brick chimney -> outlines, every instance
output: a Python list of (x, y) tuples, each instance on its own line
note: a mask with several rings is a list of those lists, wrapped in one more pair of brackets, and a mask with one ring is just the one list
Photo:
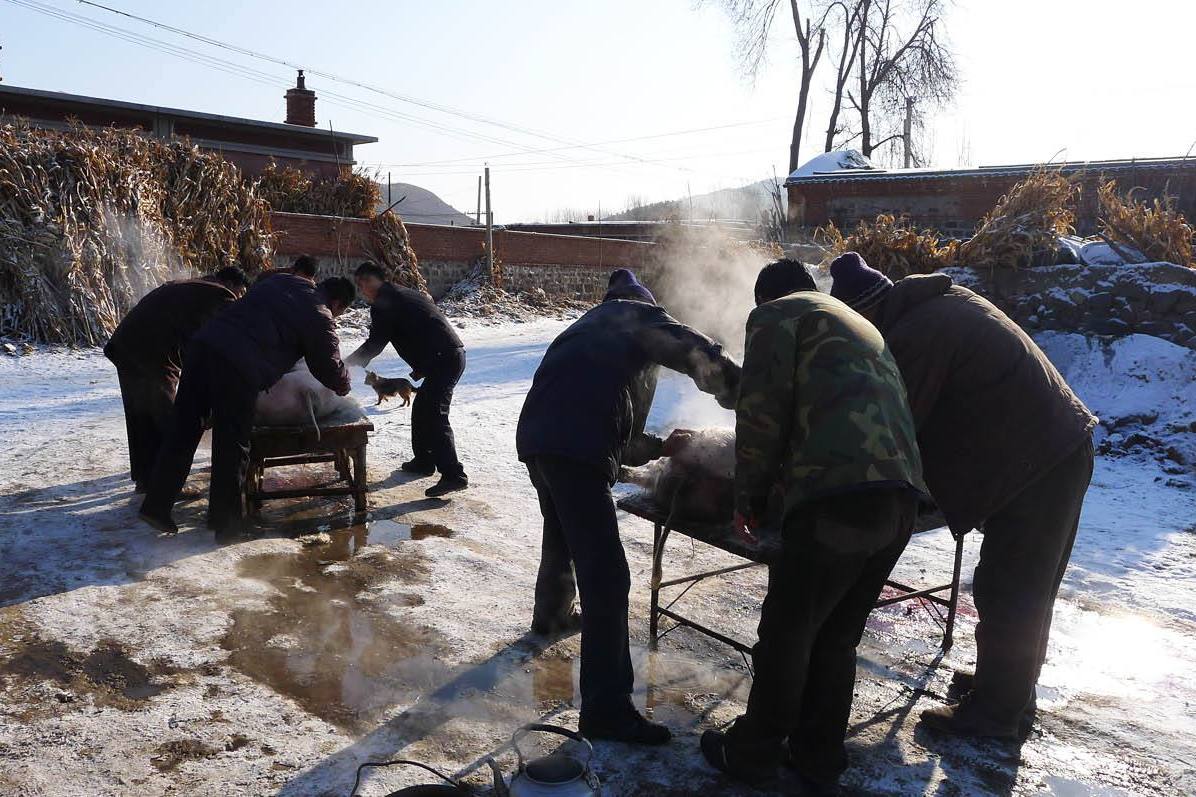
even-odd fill
[(299, 70), (295, 87), (287, 90), (285, 95), (287, 107), (287, 112), (285, 122), (289, 124), (310, 127), (316, 127), (315, 108), (316, 95), (314, 91), (306, 89), (303, 70)]

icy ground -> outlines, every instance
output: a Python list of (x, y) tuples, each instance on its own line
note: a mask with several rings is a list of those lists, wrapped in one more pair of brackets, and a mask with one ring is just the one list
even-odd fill
[[(268, 504), (263, 538), (218, 548), (202, 525), (203, 499), (181, 506), (182, 534), (161, 538), (137, 522), (131, 486), (125, 479), (124, 429), (114, 371), (99, 353), (44, 352), (0, 363), (0, 795), (348, 795), (358, 763), (396, 757), (417, 758), (482, 787), (488, 777), (480, 763), (521, 723), (539, 719), (576, 726), (577, 638), (545, 644), (526, 634), (538, 555), (539, 518), (532, 490), (512, 448), (518, 409), (540, 355), (564, 321), (468, 327), (469, 367), (454, 406), (454, 426), (475, 488), (448, 504), (422, 499), (425, 480), (409, 481), (393, 472), (407, 450), (409, 413), (392, 403), (369, 411), (378, 429), (370, 444), (371, 510), (357, 525), (344, 503), (321, 501)], [(942, 698), (951, 668), (971, 665), (974, 610), (965, 596), (954, 650), (940, 658), (938, 618), (925, 606), (902, 604), (875, 612), (864, 641), (850, 743), (855, 764), (844, 780), (852, 794), (1010, 795), (1196, 794), (1196, 494), (1190, 473), (1157, 452), (1190, 445), (1196, 354), (1151, 338), (1131, 337), (1109, 347), (1059, 335), (1044, 342), (1083, 395), (1109, 422), (1099, 435), (1121, 434), (1100, 460), (1056, 619), (1051, 660), (1040, 685), (1040, 718), (1023, 745), (946, 741), (914, 728), (918, 712)], [(632, 626), (637, 654), (637, 700), (677, 732), (673, 745), (652, 751), (599, 743), (597, 765), (608, 795), (747, 794), (708, 771), (697, 752), (697, 735), (739, 714), (751, 682), (742, 660), (727, 648), (678, 629), (650, 653), (646, 648), (651, 529), (643, 520), (622, 519), (633, 576)], [(750, 641), (766, 574), (752, 569), (696, 587), (683, 603), (699, 620)], [(677, 378), (663, 382), (652, 426), (716, 422), (727, 417)], [(899, 579), (927, 584), (947, 579), (952, 547), (940, 530), (917, 537), (898, 567)], [(665, 568), (671, 574), (730, 563), (728, 556), (675, 540)], [(402, 768), (367, 775), (361, 794), (380, 795), (427, 779)], [(291, 537), (325, 531), (333, 542), (307, 548)], [(320, 479), (325, 471), (272, 471), (273, 479)], [(388, 376), (407, 373), (389, 352), (377, 369)], [(966, 544), (965, 583), (980, 544), (972, 537)], [(201, 450), (194, 484), (203, 486), (207, 455)], [(357, 373), (356, 398), (373, 403)], [(1129, 444), (1134, 430), (1159, 444)]]

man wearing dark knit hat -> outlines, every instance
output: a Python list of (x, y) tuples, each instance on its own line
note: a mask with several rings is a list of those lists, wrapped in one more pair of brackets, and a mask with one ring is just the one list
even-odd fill
[(981, 528), (985, 532), (972, 587), (979, 618), (976, 630), (977, 658), (975, 674), (956, 673), (950, 694), (959, 702), (925, 711), (921, 720), (932, 728), (961, 735), (1011, 738), (1028, 732), (1035, 712), (1035, 687), (1045, 656), (1055, 599), (1069, 558), (1094, 461), (1091, 431), (1097, 421), (1030, 337), (994, 305), (942, 274), (909, 276), (894, 283), (851, 251), (831, 262), (832, 293), (872, 321), (885, 337), (906, 382), (925, 470), (925, 482), (956, 536)]
[[(661, 365), (689, 376), (697, 387), (728, 408), (734, 405), (740, 369), (713, 340), (670, 317), (628, 269), (613, 272), (605, 298), (554, 339), (536, 371), (520, 415), (516, 435), (518, 457), (525, 463), (543, 515), (542, 555), (536, 585), (532, 624), (533, 633), (553, 636), (581, 629), (580, 707), (579, 730), (589, 738), (662, 745), (671, 739), (670, 730), (643, 717), (632, 703), (634, 677), (628, 631), (630, 577), (611, 491), (622, 465), (640, 465), (664, 455), (670, 443), (644, 431)], [(574, 598), (580, 594), (581, 616), (573, 611)]]
[(701, 736), (701, 751), (712, 766), (735, 778), (763, 787), (773, 780), (778, 764), (786, 757), (801, 779), (803, 795), (837, 794), (839, 778), (849, 765), (845, 742), (853, 699), (857, 648), (867, 620), (890, 573), (910, 538), (923, 485), (915, 431), (900, 373), (876, 328), (836, 299), (819, 292), (802, 262), (785, 259), (764, 266), (755, 285), (756, 308), (747, 319), (744, 362), (736, 411), (736, 525), (753, 527), (764, 514), (777, 488), (783, 498), (780, 556), (771, 564), (753, 657), (754, 678), (745, 713), (725, 732), (710, 729)]

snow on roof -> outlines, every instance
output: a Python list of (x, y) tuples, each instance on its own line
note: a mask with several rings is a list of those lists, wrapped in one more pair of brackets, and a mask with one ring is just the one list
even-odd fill
[(823, 153), (813, 157), (789, 175), (788, 180), (792, 180), (843, 171), (860, 170), (876, 170), (877, 168), (869, 159), (856, 150), (844, 150)]

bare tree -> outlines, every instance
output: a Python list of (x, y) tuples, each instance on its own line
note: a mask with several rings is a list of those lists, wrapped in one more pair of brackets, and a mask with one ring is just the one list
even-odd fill
[(858, 0), (850, 3), (839, 1), (833, 3), (827, 8), (828, 15), (836, 11), (842, 15), (840, 32), (842, 39), (838, 52), (837, 70), (832, 95), (833, 99), (826, 132), (824, 151), (829, 152), (836, 148), (836, 142), (845, 129), (840, 123), (840, 116), (847, 84), (856, 61), (860, 46), (859, 28), (861, 4)]
[[(826, 32), (825, 25), (830, 8), (825, 9), (818, 17), (817, 21), (803, 14), (798, 0), (787, 0), (800, 53), (800, 86), (789, 150), (789, 172), (794, 171), (800, 164), (800, 146), (808, 110), (808, 102), (811, 85), (826, 44)], [(717, 0), (731, 19), (736, 31), (741, 62), (745, 75), (754, 80), (764, 62), (767, 53), (772, 27), (784, 0)]]
[(858, 45), (855, 62), (855, 86), (846, 96), (859, 119), (860, 152), (869, 157), (878, 149), (903, 137), (902, 123), (911, 99), (924, 104), (939, 104), (952, 98), (957, 84), (957, 74), (953, 56), (940, 35), (946, 0), (857, 0), (858, 19), (856, 32)]

